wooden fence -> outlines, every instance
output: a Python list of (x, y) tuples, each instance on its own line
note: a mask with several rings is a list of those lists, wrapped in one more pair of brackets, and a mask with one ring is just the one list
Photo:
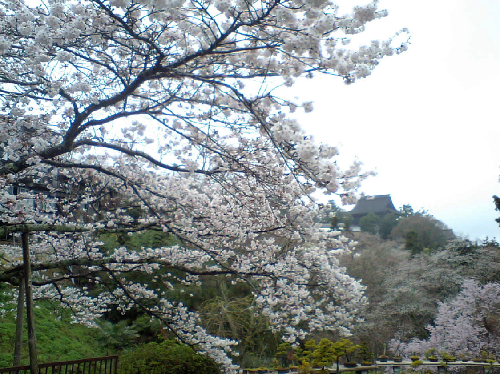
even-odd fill
[[(44, 364), (39, 364), (39, 374), (117, 374), (118, 356), (108, 356), (106, 357), (93, 358), (70, 361), (46, 363)], [(29, 365), (25, 366), (21, 366), (5, 368), (0, 368), (0, 374), (31, 374), (30, 367)]]

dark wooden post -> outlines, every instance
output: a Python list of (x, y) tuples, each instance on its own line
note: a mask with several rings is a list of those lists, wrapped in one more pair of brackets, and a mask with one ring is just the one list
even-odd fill
[(25, 282), (23, 277), (20, 277), (18, 298), (17, 307), (16, 329), (15, 342), (15, 346), (14, 355), (13, 366), (21, 366), (21, 352), (22, 348), (23, 328), (24, 316), (25, 294)]
[(22, 232), (21, 239), (22, 237), (22, 242), (24, 266), (24, 277), (26, 297), (27, 324), (28, 330), (28, 334), (29, 354), (31, 374), (39, 374), (37, 351), (37, 345), (34, 318), (34, 311), (31, 275), (31, 266), (28, 237), (29, 239), (29, 232)]

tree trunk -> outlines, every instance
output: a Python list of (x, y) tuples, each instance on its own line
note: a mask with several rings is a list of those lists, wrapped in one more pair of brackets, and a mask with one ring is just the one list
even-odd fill
[(22, 232), (22, 242), (24, 266), (24, 276), (26, 296), (27, 323), (28, 329), (28, 334), (29, 354), (31, 374), (39, 374), (38, 366), (37, 349), (34, 316), (34, 309), (32, 292), (31, 273), (31, 266), (29, 249), (28, 236), (29, 236), (28, 232)]
[(20, 278), (19, 287), (19, 291), (17, 307), (16, 329), (15, 342), (15, 348), (14, 355), (13, 366), (21, 366), (21, 354), (22, 348), (23, 328), (24, 317), (25, 291), (25, 283), (24, 278)]

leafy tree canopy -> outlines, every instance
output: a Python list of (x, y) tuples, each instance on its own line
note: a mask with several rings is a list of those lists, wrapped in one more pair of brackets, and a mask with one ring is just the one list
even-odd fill
[(399, 208), (400, 216), (401, 217), (406, 218), (406, 217), (418, 215), (421, 216), (427, 216), (429, 215), (427, 210), (423, 209), (416, 211), (414, 209), (410, 204), (406, 204)]
[(369, 233), (374, 234), (372, 235), (378, 234), (379, 228), (378, 226), (379, 218), (376, 214), (372, 212), (365, 216), (360, 219), (359, 223), (361, 230)]
[[(498, 196), (494, 195), (493, 198), (495, 206), (495, 209), (498, 211), (500, 211), (500, 198)], [(500, 225), (500, 218), (498, 218), (494, 220)]]
[(430, 216), (418, 215), (409, 216), (400, 220), (397, 225), (392, 231), (391, 238), (403, 238), (405, 241), (405, 245), (406, 249), (410, 250), (413, 255), (420, 252), (427, 248), (431, 250), (440, 248), (444, 248), (448, 241), (455, 237), (451, 229), (450, 229), (442, 222)]

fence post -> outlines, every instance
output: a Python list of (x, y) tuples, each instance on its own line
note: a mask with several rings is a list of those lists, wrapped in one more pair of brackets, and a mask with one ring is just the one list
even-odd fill
[(37, 351), (37, 347), (34, 318), (34, 311), (31, 274), (31, 267), (29, 247), (29, 233), (25, 230), (21, 235), (23, 252), (24, 272), (24, 276), (26, 296), (26, 303), (28, 332), (29, 354), (31, 374), (39, 374)]
[(23, 277), (20, 277), (19, 282), (19, 290), (17, 308), (16, 326), (15, 341), (15, 346), (14, 355), (13, 366), (21, 366), (22, 339), (23, 335), (24, 308), (25, 302), (25, 282)]

